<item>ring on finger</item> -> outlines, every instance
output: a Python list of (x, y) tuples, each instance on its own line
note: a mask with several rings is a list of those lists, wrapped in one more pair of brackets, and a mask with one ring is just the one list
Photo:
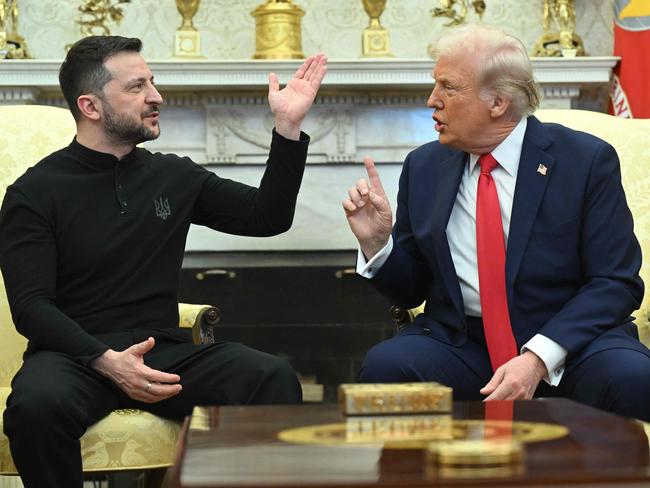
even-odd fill
[(146, 393), (149, 393), (152, 386), (152, 383), (150, 382), (148, 382), (146, 388)]

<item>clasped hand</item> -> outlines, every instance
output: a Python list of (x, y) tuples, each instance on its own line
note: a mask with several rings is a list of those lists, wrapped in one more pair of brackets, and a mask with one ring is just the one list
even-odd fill
[(150, 368), (144, 364), (144, 355), (154, 347), (156, 341), (150, 336), (146, 341), (136, 344), (120, 353), (110, 349), (91, 362), (91, 366), (101, 374), (111, 380), (131, 398), (135, 400), (147, 403), (154, 403), (169, 398), (181, 392), (182, 388), (179, 375), (167, 373)]

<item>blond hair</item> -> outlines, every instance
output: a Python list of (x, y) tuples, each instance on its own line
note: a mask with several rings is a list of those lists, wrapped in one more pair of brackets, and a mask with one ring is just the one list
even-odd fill
[(470, 56), (476, 63), (476, 81), (482, 99), (487, 101), (496, 94), (507, 97), (510, 101), (512, 118), (517, 119), (532, 113), (538, 108), (540, 100), (539, 92), (533, 76), (532, 65), (524, 46), (519, 40), (498, 29), (476, 24), (466, 24), (452, 29), (439, 40), (433, 52), (436, 58), (452, 58), (456, 56)]

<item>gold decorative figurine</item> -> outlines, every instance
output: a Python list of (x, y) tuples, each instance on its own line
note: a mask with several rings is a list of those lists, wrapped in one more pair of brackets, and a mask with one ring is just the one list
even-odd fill
[[(583, 56), (586, 54), (584, 48), (583, 42), (580, 36), (575, 33), (575, 13), (573, 0), (544, 0), (543, 11), (543, 22), (544, 34), (536, 43), (531, 54), (534, 56), (546, 57), (553, 56), (562, 56), (566, 57)], [(557, 26), (557, 30), (553, 29)]]
[(75, 22), (80, 25), (80, 29), (82, 37), (86, 37), (98, 35), (111, 35), (110, 30), (106, 24), (109, 20), (119, 24), (124, 18), (123, 9), (118, 5), (130, 3), (132, 0), (85, 0), (83, 4), (78, 7), (79, 14)]
[(202, 57), (200, 53), (200, 32), (194, 26), (192, 20), (199, 8), (200, 0), (176, 0), (177, 8), (182, 18), (182, 24), (175, 33), (174, 48), (174, 57), (181, 58), (198, 58)]
[(256, 28), (256, 51), (253, 56), (254, 59), (298, 59), (303, 58), (301, 35), (301, 19), (305, 12), (299, 7), (293, 4), (291, 0), (267, 0), (267, 2), (254, 9), (250, 14), (255, 18)]
[(389, 33), (380, 23), (379, 19), (385, 8), (386, 0), (362, 0), (364, 9), (370, 18), (369, 26), (363, 31), (362, 44), (362, 57), (391, 57), (394, 55), (390, 52), (389, 39)]
[[(481, 18), (486, 9), (485, 1), (481, 0), (453, 0), (440, 0), (440, 7), (433, 8), (431, 12), (433, 17), (447, 17), (451, 21), (443, 25), (446, 27), (458, 25), (464, 23), (467, 14), (470, 7), (470, 3), (476, 14)], [(457, 5), (460, 10), (456, 11)]]
[(24, 38), (18, 34), (18, 0), (0, 0), (0, 59), (22, 59), (31, 57), (27, 52), (26, 43)]

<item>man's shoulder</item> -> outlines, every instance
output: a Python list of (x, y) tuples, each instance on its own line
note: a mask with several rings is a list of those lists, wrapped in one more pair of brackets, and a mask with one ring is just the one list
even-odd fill
[(606, 141), (592, 134), (571, 128), (556, 122), (542, 122), (532, 116), (529, 120), (529, 127), (534, 131), (546, 131), (550, 139), (553, 146), (560, 149), (569, 148), (574, 149), (578, 147), (585, 149), (595, 150), (603, 146), (609, 145)]
[(442, 161), (461, 152), (458, 150), (442, 144), (436, 140), (423, 144), (409, 153), (408, 160), (415, 163), (420, 161), (429, 163), (437, 161)]
[(52, 178), (63, 170), (67, 156), (66, 148), (62, 148), (46, 156), (32, 166), (26, 168), (24, 173), (16, 179), (12, 186), (29, 187), (33, 185), (37, 186), (51, 182)]

